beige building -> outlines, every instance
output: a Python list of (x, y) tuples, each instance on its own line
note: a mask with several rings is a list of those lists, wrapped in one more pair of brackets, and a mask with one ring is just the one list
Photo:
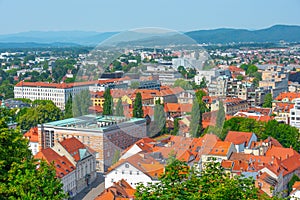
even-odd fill
[(38, 124), (39, 140), (40, 149), (49, 147), (53, 147), (56, 141), (61, 141), (66, 138), (75, 137), (83, 143), (97, 152), (96, 161), (96, 168), (100, 171), (106, 171), (112, 163), (114, 158), (122, 151), (140, 139), (146, 136), (146, 120), (142, 118), (131, 118), (108, 116), (103, 116), (88, 115), (77, 118), (71, 118), (39, 125)]

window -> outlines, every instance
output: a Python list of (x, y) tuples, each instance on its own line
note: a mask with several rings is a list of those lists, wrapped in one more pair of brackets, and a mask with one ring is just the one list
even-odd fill
[(124, 174), (124, 171), (122, 171), (122, 174)]
[(131, 170), (129, 174), (132, 175), (132, 171)]
[(125, 164), (125, 167), (128, 168), (129, 168), (129, 164)]
[(113, 177), (111, 180), (111, 183), (115, 182), (114, 181)]
[(137, 171), (137, 175), (139, 175), (139, 171)]

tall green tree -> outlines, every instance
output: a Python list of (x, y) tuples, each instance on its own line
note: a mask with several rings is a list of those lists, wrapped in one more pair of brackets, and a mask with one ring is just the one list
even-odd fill
[(144, 115), (142, 107), (142, 97), (141, 93), (138, 92), (136, 95), (134, 102), (133, 113), (133, 117), (139, 118), (143, 118)]
[(73, 106), (72, 108), (73, 104), (73, 98), (71, 94), (70, 95), (66, 103), (65, 108), (64, 118), (72, 118), (73, 116)]
[(151, 200), (158, 199), (185, 199), (190, 200), (205, 199), (209, 200), (218, 199), (230, 199), (234, 200), (236, 199), (240, 200), (257, 199), (258, 190), (255, 187), (253, 179), (239, 176), (238, 175), (231, 178), (229, 174), (224, 171), (219, 162), (212, 162), (207, 164), (204, 170), (200, 172), (196, 168), (191, 168), (184, 162), (171, 158), (168, 165), (165, 168), (164, 174), (159, 178), (160, 182), (145, 186), (141, 184), (137, 186), (137, 191), (135, 194), (136, 199), (141, 200), (147, 199)]
[(150, 128), (148, 136), (152, 137), (153, 136), (160, 134), (166, 133), (167, 132), (166, 127), (166, 115), (164, 111), (164, 107), (159, 98), (155, 103), (154, 110), (154, 119), (150, 124)]
[(0, 199), (54, 199), (56, 200), (66, 198), (66, 194), (63, 192), (60, 180), (55, 177), (56, 173), (53, 166), (49, 166), (47, 163), (43, 162), (38, 163), (36, 160), (34, 160), (28, 147), (28, 142), (18, 130), (16, 130), (5, 128), (1, 128), (0, 133)]
[(172, 135), (178, 135), (179, 131), (179, 122), (180, 118), (175, 118), (174, 121), (174, 127), (172, 131), (171, 132)]
[(87, 115), (89, 112), (89, 108), (92, 104), (91, 97), (89, 90), (82, 90), (82, 91), (75, 95), (73, 99), (72, 100), (72, 107), (73, 115), (74, 117), (78, 117), (83, 115)]
[(111, 95), (110, 88), (107, 88), (104, 93), (104, 98), (103, 111), (103, 115), (112, 115), (113, 113), (113, 99)]
[(265, 108), (272, 108), (272, 102), (273, 100), (272, 95), (273, 94), (269, 93), (265, 95), (263, 106)]
[(124, 116), (124, 111), (122, 103), (122, 99), (120, 98), (119, 98), (116, 106), (115, 115), (118, 116)]
[(194, 137), (199, 137), (202, 129), (202, 114), (200, 108), (199, 103), (196, 97), (193, 102), (191, 115), (190, 130), (190, 135)]

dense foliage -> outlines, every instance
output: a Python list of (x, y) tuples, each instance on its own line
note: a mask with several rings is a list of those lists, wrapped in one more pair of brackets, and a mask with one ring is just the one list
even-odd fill
[(292, 146), (295, 150), (299, 151), (300, 149), (299, 139), (300, 135), (298, 129), (289, 125), (282, 123), (280, 123), (275, 120), (271, 120), (267, 122), (263, 122), (254, 120), (254, 119), (238, 117), (234, 117), (229, 120), (225, 121), (222, 132), (221, 136), (221, 140), (225, 138), (229, 130), (236, 131), (254, 132), (258, 137), (260, 139), (265, 139), (269, 137), (270, 136), (278, 140), (283, 146), (288, 148), (288, 147)]
[(165, 169), (165, 173), (159, 178), (160, 182), (150, 184), (147, 186), (140, 184), (137, 188), (137, 192), (135, 193), (135, 197), (140, 200), (163, 199), (192, 199), (190, 200), (203, 199), (209, 200), (212, 199), (229, 199), (233, 200), (236, 199), (240, 200), (247, 199), (258, 199), (258, 190), (255, 188), (253, 179), (240, 176), (235, 176), (231, 178), (229, 174), (223, 170), (219, 162), (211, 162), (206, 165), (204, 170), (200, 172), (195, 168), (191, 168), (184, 162), (171, 158)]
[(55, 177), (56, 173), (53, 166), (49, 166), (45, 161), (38, 162), (34, 160), (28, 147), (28, 142), (18, 130), (9, 129), (0, 123), (0, 194), (0, 199), (47, 199), (52, 200), (65, 198), (66, 196), (62, 189), (62, 183)]
[(62, 119), (63, 115), (63, 114), (59, 108), (51, 101), (43, 100), (38, 100), (33, 103), (33, 107), (29, 108), (24, 108), (22, 109), (18, 112), (17, 121), (19, 125), (22, 130), (28, 130), (32, 127), (37, 126), (37, 124), (41, 124), (45, 123)]

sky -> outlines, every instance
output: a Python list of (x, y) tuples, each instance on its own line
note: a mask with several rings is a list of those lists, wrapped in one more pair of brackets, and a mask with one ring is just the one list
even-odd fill
[(146, 27), (157, 27), (170, 29), (178, 31), (184, 31), (221, 28), (235, 28), (258, 29), (269, 27), (276, 24), (300, 25), (300, 0), (204, 0), (117, 0), (0, 0), (0, 34), (5, 34), (30, 31), (55, 31), (72, 30), (105, 32), (110, 31), (121, 31)]

